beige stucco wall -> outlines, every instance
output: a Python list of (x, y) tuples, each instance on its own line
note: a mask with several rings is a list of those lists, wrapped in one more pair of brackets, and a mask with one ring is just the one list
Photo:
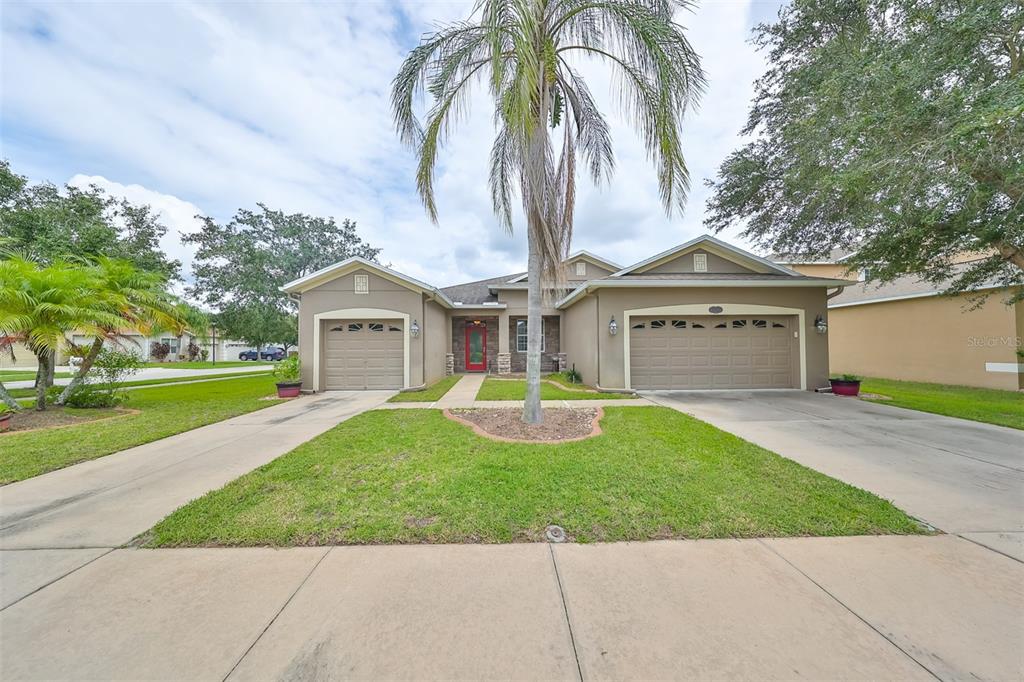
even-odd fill
[(753, 271), (731, 260), (726, 259), (702, 249), (694, 249), (656, 266), (640, 271), (646, 274), (694, 273), (693, 262), (695, 254), (707, 254), (707, 273), (747, 273)]
[[(588, 295), (563, 312), (563, 325), (561, 341), (563, 350), (566, 354), (567, 367), (575, 366), (582, 376), (583, 382), (589, 384), (597, 384), (598, 350), (600, 342), (601, 324), (597, 317), (597, 298), (593, 295)], [(603, 331), (607, 336), (607, 323)]]
[[(314, 325), (314, 314), (336, 310), (356, 308), (376, 308), (408, 314), (411, 320), (419, 319), (422, 331), (418, 338), (410, 339), (409, 386), (417, 386), (424, 383), (423, 353), (427, 322), (422, 294), (367, 270), (360, 269), (302, 293), (299, 308), (299, 350), (302, 361), (302, 379), (306, 388), (313, 388), (314, 334), (320, 334), (323, 343), (323, 329), (316, 329)], [(354, 294), (354, 274), (369, 274), (369, 294)], [(323, 367), (319, 383), (323, 383)]]
[[(829, 362), (827, 337), (816, 333), (813, 326), (815, 317), (820, 314), (827, 317), (825, 288), (782, 287), (776, 288), (688, 288), (606, 288), (597, 290), (597, 318), (601, 324), (598, 376), (598, 381), (603, 388), (625, 388), (624, 341), (625, 337), (624, 310), (688, 304), (715, 305), (742, 304), (772, 306), (801, 309), (805, 311), (805, 324), (801, 332), (806, 340), (806, 388), (810, 390), (827, 385)], [(614, 337), (607, 333), (607, 322), (613, 314), (619, 323), (619, 333)], [(568, 333), (571, 337), (577, 331), (571, 328)], [(794, 352), (798, 353), (800, 343), (796, 343)], [(799, 372), (799, 362), (797, 362), (795, 372)]]
[(838, 308), (830, 310), (830, 349), (832, 370), (876, 377), (1014, 390), (1020, 387), (1020, 374), (986, 372), (986, 362), (1017, 363), (1013, 343), (1023, 333), (1016, 308), (1003, 304), (1003, 295), (997, 294), (989, 297), (982, 307), (972, 310), (966, 296), (948, 298), (937, 296)]
[(852, 273), (848, 271), (847, 267), (841, 264), (789, 264), (784, 266), (801, 274), (809, 276), (826, 278), (841, 279), (856, 279), (857, 273)]
[[(37, 360), (33, 353), (25, 346), (19, 343), (14, 343), (11, 349), (0, 350), (0, 368), (11, 368), (15, 367), (20, 368), (35, 369), (37, 366)], [(13, 349), (14, 359), (11, 358), (11, 351)]]
[(424, 304), (424, 315), (420, 323), (423, 342), (423, 362), (424, 382), (430, 384), (444, 377), (449, 335), (446, 331), (446, 326), (450, 326), (445, 309), (436, 303), (428, 300)]

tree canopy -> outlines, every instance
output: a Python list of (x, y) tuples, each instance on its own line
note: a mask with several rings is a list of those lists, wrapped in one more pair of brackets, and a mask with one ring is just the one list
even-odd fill
[(991, 282), (1008, 287), (1024, 283), (1024, 4), (1008, 0), (797, 0), (780, 11), (778, 21), (757, 26), (754, 42), (768, 52), (769, 70), (756, 82), (756, 94), (744, 133), (754, 138), (727, 157), (713, 186), (707, 224), (717, 231), (742, 222), (746, 238), (778, 252), (823, 255), (834, 247), (857, 251), (846, 263), (868, 269), (881, 282), (912, 273), (959, 293)]
[(353, 256), (375, 260), (380, 250), (370, 246), (358, 236), (355, 222), (345, 219), (339, 224), (332, 218), (315, 217), (300, 213), (290, 214), (259, 204), (257, 210), (240, 209), (230, 222), (220, 223), (209, 217), (203, 217), (200, 231), (182, 236), (183, 243), (195, 245), (197, 250), (193, 268), (194, 284), (187, 289), (189, 294), (217, 311), (216, 320), (223, 334), (260, 347), (271, 341), (294, 345), (297, 339), (295, 303), (278, 289), (285, 283)]
[(180, 262), (167, 257), (160, 247), (159, 240), (168, 231), (149, 206), (132, 204), (126, 200), (111, 197), (95, 186), (84, 190), (69, 185), (62, 188), (47, 182), (31, 185), (26, 178), (13, 172), (8, 161), (0, 161), (0, 243), (5, 248), (42, 263), (53, 263), (70, 257), (79, 258), (105, 257), (130, 261), (140, 269), (160, 275), (165, 280), (179, 280)]
[[(541, 422), (540, 385), (541, 313), (542, 288), (550, 294), (564, 283), (559, 265), (569, 252), (574, 222), (577, 164), (599, 185), (609, 179), (615, 166), (610, 128), (578, 66), (581, 59), (605, 63), (617, 79), (619, 101), (654, 164), (661, 197), (667, 211), (684, 206), (690, 183), (682, 147), (682, 121), (699, 97), (705, 82), (700, 62), (675, 14), (691, 6), (688, 0), (480, 0), (467, 20), (441, 27), (410, 52), (392, 83), (392, 108), (398, 135), (417, 154), (417, 186), (429, 218), (437, 220), (433, 180), (439, 150), (468, 111), (473, 87), (485, 84), (493, 101), (496, 133), (491, 152), (490, 186), (494, 210), (503, 228), (511, 233), (513, 201), (517, 194), (525, 213), (528, 244), (527, 387), (523, 419), (531, 424)], [(426, 92), (433, 100), (422, 122), (416, 112), (417, 97)]]

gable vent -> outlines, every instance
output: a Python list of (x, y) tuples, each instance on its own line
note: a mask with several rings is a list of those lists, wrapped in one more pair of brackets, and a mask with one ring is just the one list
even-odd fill
[(707, 254), (701, 253), (695, 253), (694, 256), (694, 272), (707, 272)]

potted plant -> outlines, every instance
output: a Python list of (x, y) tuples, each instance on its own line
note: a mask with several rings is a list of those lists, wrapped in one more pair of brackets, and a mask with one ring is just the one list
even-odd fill
[(10, 421), (13, 415), (13, 413), (7, 405), (0, 403), (0, 432), (7, 431), (10, 426)]
[(278, 363), (275, 367), (273, 373), (276, 380), (277, 378), (277, 392), (279, 398), (287, 398), (298, 397), (300, 393), (301, 383), (301, 367), (299, 358), (296, 354)]
[(844, 396), (855, 396), (859, 395), (862, 377), (850, 374), (843, 374), (838, 377), (829, 378), (833, 394)]

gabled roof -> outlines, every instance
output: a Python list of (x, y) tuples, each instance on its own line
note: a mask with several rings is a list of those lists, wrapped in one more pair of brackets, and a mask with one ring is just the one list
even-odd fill
[[(621, 266), (588, 251), (584, 250), (579, 250), (568, 256), (562, 263), (570, 263), (578, 259), (582, 258), (590, 261), (613, 272), (619, 270)], [(528, 273), (522, 273), (507, 281), (510, 283), (516, 283), (526, 280)]]
[(356, 256), (332, 265), (290, 282), (279, 288), (283, 292), (292, 294), (306, 291), (338, 278), (358, 269), (366, 269), (372, 271), (380, 276), (411, 289), (431, 296), (445, 307), (451, 308), (455, 306), (446, 294), (432, 285), (425, 283), (361, 257)]
[(518, 273), (510, 275), (484, 279), (440, 288), (456, 304), (460, 303), (467, 306), (497, 303), (497, 297), (491, 290), (494, 285), (503, 283), (526, 273)]
[(616, 278), (626, 275), (639, 273), (691, 251), (702, 248), (721, 257), (759, 272), (774, 272), (780, 274), (792, 276), (800, 276), (797, 272), (720, 240), (710, 235), (706, 234), (633, 264), (614, 273), (609, 277)]

